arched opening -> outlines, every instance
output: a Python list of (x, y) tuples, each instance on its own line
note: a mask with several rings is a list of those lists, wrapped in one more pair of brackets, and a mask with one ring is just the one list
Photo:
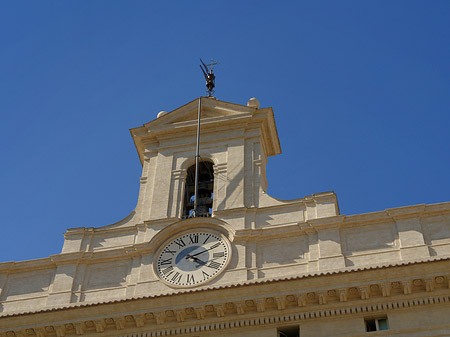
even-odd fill
[[(212, 213), (213, 201), (214, 176), (213, 171), (213, 163), (206, 161), (199, 162), (198, 179), (198, 192), (197, 211), (196, 216), (207, 217), (211, 216)], [(183, 213), (183, 218), (191, 217), (194, 210), (195, 192), (195, 164), (187, 169), (186, 179), (185, 181)]]

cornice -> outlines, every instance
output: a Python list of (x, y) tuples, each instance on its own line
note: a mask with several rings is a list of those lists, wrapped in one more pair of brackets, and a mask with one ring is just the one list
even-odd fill
[[(286, 228), (286, 226), (293, 226), (293, 228), (301, 229), (312, 228), (316, 230), (331, 228), (331, 226), (344, 227), (371, 225), (388, 221), (395, 221), (402, 218), (407, 218), (416, 216), (422, 218), (438, 215), (450, 214), (450, 202), (436, 204), (407, 206), (389, 209), (382, 211), (351, 215), (340, 215), (328, 217), (309, 219), (303, 222), (301, 222), (278, 226), (269, 226), (262, 228), (239, 231), (240, 234), (255, 237), (263, 233), (277, 232), (279, 228)], [(180, 218), (149, 219), (141, 223), (123, 227), (111, 227), (112, 225), (97, 228), (91, 227), (81, 227), (68, 229), (64, 236), (69, 237), (83, 234), (88, 235), (96, 233), (111, 233), (126, 232), (132, 230), (137, 230), (144, 225), (148, 226), (165, 224), (168, 225), (180, 221)], [(296, 204), (303, 204), (306, 206), (308, 202), (316, 200), (325, 199), (336, 196), (333, 191), (310, 195), (301, 199), (289, 200), (286, 204), (256, 208), (245, 208), (245, 207), (216, 211), (212, 219), (219, 219), (222, 217), (242, 215), (249, 211), (264, 211), (272, 209), (281, 209), (290, 207)], [(11, 262), (0, 263), (0, 268), (2, 268), (2, 264)]]
[[(299, 225), (303, 228), (310, 227), (320, 228), (332, 225), (341, 225), (345, 226), (358, 225), (367, 225), (377, 223), (385, 222), (389, 220), (393, 221), (398, 218), (405, 217), (420, 216), (421, 218), (435, 215), (450, 214), (450, 202), (426, 205), (416, 205), (389, 209), (381, 211), (351, 215), (339, 215), (335, 216), (311, 219), (291, 225), (295, 226)], [(273, 209), (288, 208), (295, 204), (306, 203), (310, 201), (328, 198), (335, 197), (334, 191), (312, 194), (301, 199), (290, 200), (287, 204), (263, 207), (259, 208), (247, 208), (243, 207), (219, 211), (215, 211), (213, 218), (219, 219), (228, 215), (234, 216), (237, 214), (243, 214), (247, 211), (263, 211)], [(80, 227), (68, 229), (64, 235), (69, 236), (83, 234), (88, 234), (100, 232), (104, 233), (111, 232), (124, 232), (142, 227), (143, 223), (122, 227), (115, 227), (111, 228), (112, 225), (97, 228), (91, 227)], [(156, 225), (169, 224), (180, 221), (180, 218), (165, 218), (163, 219), (154, 219), (143, 221), (146, 226)], [(268, 226), (263, 229), (271, 230), (277, 226)]]
[(360, 222), (369, 223), (375, 221), (383, 221), (389, 219), (394, 220), (404, 218), (417, 217), (421, 217), (445, 214), (450, 214), (450, 202), (443, 202), (445, 203), (429, 204), (422, 204), (409, 206), (405, 206), (394, 208), (387, 209), (383, 211), (372, 212), (352, 215), (344, 215), (344, 224), (350, 224), (355, 222), (362, 223)]
[[(418, 270), (423, 270), (422, 264), (432, 265), (438, 263), (444, 263), (449, 264), (450, 260), (450, 256), (442, 258), (433, 258), (423, 259), (419, 261), (412, 261), (399, 263), (352, 268), (340, 269), (328, 271), (302, 274), (293, 276), (273, 278), (251, 280), (228, 284), (212, 286), (206, 286), (189, 289), (144, 296), (125, 298), (98, 302), (80, 303), (74, 303), (64, 306), (52, 308), (47, 308), (35, 311), (15, 313), (10, 313), (0, 314), (0, 317), (37, 313), (81, 307), (89, 307), (103, 304), (122, 303), (138, 300), (164, 298), (170, 296), (177, 296), (185, 294), (200, 293), (206, 291), (217, 291), (226, 289), (243, 288), (256, 285), (277, 284), (280, 282), (290, 282), (305, 279), (310, 279), (320, 277), (332, 277), (340, 275), (349, 274), (355, 275), (364, 272), (375, 272), (382, 269), (386, 270), (394, 268), (399, 268), (412, 266), (416, 266)], [(450, 286), (450, 272), (445, 271), (443, 275), (447, 278)], [(359, 278), (360, 282), (363, 282), (360, 276)]]
[(45, 257), (47, 258), (33, 259), (34, 260), (16, 261), (4, 262), (0, 263), (0, 272), (2, 273), (14, 271), (14, 272), (18, 271), (27, 270), (30, 268), (37, 270), (42, 269), (47, 269), (56, 267), (56, 264), (53, 262), (51, 257)]

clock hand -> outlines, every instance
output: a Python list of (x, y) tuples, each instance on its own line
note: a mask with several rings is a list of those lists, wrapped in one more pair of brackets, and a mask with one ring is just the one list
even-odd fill
[(187, 254), (186, 259), (191, 260), (189, 261), (194, 261), (200, 264), (206, 265), (207, 262), (204, 261), (192, 255)]
[(197, 255), (201, 254), (205, 252), (218, 247), (219, 245), (220, 244), (216, 244), (210, 247), (211, 248), (206, 249), (203, 251), (199, 252), (195, 254), (189, 255), (192, 257), (196, 256)]
[(209, 249), (202, 251), (198, 253), (191, 255), (188, 256), (193, 257), (195, 256), (203, 253), (207, 251)]

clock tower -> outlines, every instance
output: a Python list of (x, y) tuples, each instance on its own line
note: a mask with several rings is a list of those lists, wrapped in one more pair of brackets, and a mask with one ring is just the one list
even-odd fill
[[(210, 163), (211, 174), (214, 179), (212, 210), (210, 214), (220, 218), (229, 218), (230, 213), (243, 215), (246, 219), (239, 229), (252, 227), (249, 211), (261, 208), (293, 204), (289, 202), (277, 200), (266, 194), (267, 184), (265, 169), (268, 157), (281, 153), (273, 112), (271, 108), (259, 108), (259, 102), (254, 98), (250, 99), (246, 106), (220, 101), (212, 97), (203, 97), (202, 104), (200, 151), (201, 161)], [(130, 129), (141, 162), (143, 166), (142, 182), (136, 214), (138, 221), (182, 218), (185, 188), (188, 170), (195, 162), (198, 99), (168, 113), (160, 113), (158, 118), (137, 128)], [(320, 196), (311, 197), (308, 208), (312, 207), (307, 216), (315, 218), (337, 214), (337, 205), (335, 195)]]
[[(281, 152), (274, 116), (272, 108), (261, 108), (257, 99), (251, 98), (245, 106), (222, 101), (212, 97), (203, 97), (201, 101), (201, 133), (199, 145), (199, 196), (200, 212), (197, 217), (190, 217), (194, 195), (193, 184), (193, 174), (195, 167), (196, 141), (199, 100), (194, 100), (171, 112), (160, 112), (157, 118), (141, 126), (130, 130), (143, 168), (138, 201), (135, 210), (125, 219), (107, 227), (95, 229), (79, 228), (69, 230), (65, 235), (64, 253), (120, 247), (132, 243), (153, 251), (143, 258), (153, 265), (154, 273), (145, 274), (149, 283), (145, 282), (143, 274), (133, 290), (127, 290), (134, 295), (178, 289), (183, 285), (188, 288), (209, 284), (226, 284), (238, 280), (245, 281), (259, 278), (265, 275), (288, 275), (297, 272), (297, 268), (290, 268), (262, 271), (263, 263), (256, 255), (258, 248), (255, 240), (246, 238), (268, 227), (277, 229), (309, 220), (339, 215), (336, 197), (333, 192), (320, 193), (300, 199), (288, 201), (275, 199), (267, 194), (266, 165), (268, 158)], [(290, 238), (285, 248), (293, 261), (305, 259), (306, 255), (306, 235)], [(308, 270), (317, 270), (319, 263), (332, 264), (336, 267), (345, 265), (341, 255), (308, 266)], [(220, 242), (220, 251), (211, 250), (209, 258), (205, 260), (208, 253), (195, 255)], [(210, 237), (216, 239), (194, 245), (190, 240), (193, 234), (201, 240)], [(222, 253), (227, 255), (213, 261), (212, 255)], [(119, 239), (123, 234), (124, 240)]]

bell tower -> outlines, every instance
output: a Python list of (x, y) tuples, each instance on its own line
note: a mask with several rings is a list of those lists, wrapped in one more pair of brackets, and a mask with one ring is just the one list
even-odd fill
[[(199, 178), (199, 203), (203, 204), (202, 214), (214, 215), (218, 212), (254, 207), (258, 207), (266, 187), (265, 168), (267, 157), (281, 152), (272, 109), (259, 109), (259, 104), (254, 98), (245, 106), (219, 101), (212, 97), (205, 97), (202, 101)], [(170, 218), (182, 218), (188, 216), (193, 193), (193, 168), (195, 156), (197, 115), (198, 101), (195, 100), (169, 113), (160, 114), (159, 118), (131, 131), (143, 168), (137, 212), (143, 221)]]
[[(157, 118), (141, 126), (130, 130), (142, 167), (137, 207), (127, 217), (113, 224), (99, 228), (70, 228), (65, 235), (64, 252), (85, 251), (99, 248), (104, 249), (133, 242), (138, 243), (148, 242), (166, 228), (205, 221), (226, 223), (232, 231), (258, 230), (266, 227), (297, 224), (311, 220), (339, 215), (336, 195), (332, 192), (323, 192), (293, 200), (280, 200), (267, 195), (266, 165), (269, 157), (280, 154), (281, 150), (272, 108), (261, 108), (257, 99), (252, 98), (244, 105), (221, 101), (213, 97), (201, 97), (201, 133), (199, 145), (198, 221), (188, 221), (194, 207), (194, 174), (196, 158), (198, 112), (198, 98), (170, 112), (160, 112)], [(118, 238), (122, 235), (128, 239)]]
[[(267, 195), (266, 165), (268, 157), (281, 153), (279, 141), (272, 108), (261, 108), (257, 99), (253, 98), (249, 100), (246, 106), (220, 101), (213, 97), (203, 97), (202, 102), (199, 178), (199, 201), (202, 205), (202, 216), (227, 217), (230, 213), (243, 215), (250, 210), (265, 207), (277, 206), (292, 203), (275, 199)], [(135, 211), (135, 217), (138, 222), (168, 219), (182, 219), (188, 217), (192, 208), (193, 184), (193, 168), (195, 157), (198, 98), (169, 113), (161, 112), (156, 119), (139, 127), (130, 130), (141, 162), (143, 166), (138, 204)], [(308, 200), (309, 217), (320, 217), (324, 211), (326, 216), (338, 214), (335, 196), (316, 195)]]

